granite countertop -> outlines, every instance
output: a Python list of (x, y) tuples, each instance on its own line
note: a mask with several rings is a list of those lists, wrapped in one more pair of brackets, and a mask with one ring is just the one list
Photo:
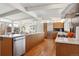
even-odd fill
[(24, 36), (24, 34), (15, 34), (11, 35), (0, 35), (0, 37), (5, 37), (12, 38), (17, 37)]
[(34, 33), (22, 34), (17, 34), (5, 35), (0, 35), (0, 37), (6, 37), (11, 38), (18, 37), (26, 35), (38, 34), (43, 33), (45, 32), (37, 32), (39, 33)]
[(36, 34), (45, 33), (43, 32), (39, 32), (35, 33), (29, 33), (25, 35), (31, 35)]
[(61, 43), (72, 44), (79, 44), (79, 39), (75, 38), (69, 38), (61, 37), (57, 37), (55, 41), (56, 42)]

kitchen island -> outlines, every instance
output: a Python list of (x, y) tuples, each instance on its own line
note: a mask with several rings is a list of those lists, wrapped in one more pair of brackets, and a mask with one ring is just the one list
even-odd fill
[(57, 37), (55, 41), (56, 43), (56, 55), (59, 56), (79, 56), (79, 39), (73, 38), (69, 38), (61, 37)]
[[(12, 55), (18, 55), (19, 54), (21, 55), (21, 53), (16, 52), (17, 50), (16, 48), (19, 46), (23, 46), (21, 45), (22, 44), (22, 42), (24, 43), (25, 41), (22, 41), (21, 39), (24, 39), (23, 37), (25, 36), (23, 34), (14, 34), (14, 35), (0, 35), (0, 54), (1, 56), (12, 56)], [(22, 52), (21, 50), (20, 52)], [(17, 41), (18, 40), (18, 41)], [(19, 40), (20, 40), (20, 41)], [(19, 44), (19, 45), (18, 45)], [(20, 47), (21, 48), (21, 47)], [(18, 48), (19, 49), (19, 48)], [(15, 52), (16, 52), (16, 53)]]

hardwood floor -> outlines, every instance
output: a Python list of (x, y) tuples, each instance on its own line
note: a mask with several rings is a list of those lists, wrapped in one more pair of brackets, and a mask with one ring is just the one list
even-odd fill
[(56, 51), (55, 42), (53, 40), (49, 39), (45, 39), (44, 42), (43, 42), (40, 44), (33, 48), (29, 51), (25, 53), (25, 56), (55, 56), (56, 55)]

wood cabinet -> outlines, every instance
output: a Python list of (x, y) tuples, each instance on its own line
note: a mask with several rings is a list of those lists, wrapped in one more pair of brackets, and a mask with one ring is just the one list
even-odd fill
[(55, 40), (57, 36), (57, 32), (53, 32), (52, 31), (48, 32), (48, 34), (47, 38), (49, 39), (51, 39)]
[(56, 55), (59, 56), (79, 56), (79, 45), (74, 44), (70, 44), (60, 43), (56, 43)]
[(34, 34), (26, 35), (26, 51), (28, 51), (40, 43), (44, 40), (44, 33), (37, 33), (39, 34)]
[(64, 28), (64, 23), (60, 22), (55, 22), (57, 23), (53, 23), (53, 28)]
[(1, 55), (1, 37), (0, 39), (0, 57)]
[(0, 40), (0, 43), (1, 47), (0, 45), (1, 49), (0, 48), (1, 51), (1, 56), (12, 56), (12, 39), (10, 38), (2, 38), (4, 39)]

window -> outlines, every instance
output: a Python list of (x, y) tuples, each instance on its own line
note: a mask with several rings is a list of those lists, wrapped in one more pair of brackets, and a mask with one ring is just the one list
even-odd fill
[(8, 19), (4, 18), (0, 18), (0, 21), (3, 22), (12, 23), (12, 21)]

